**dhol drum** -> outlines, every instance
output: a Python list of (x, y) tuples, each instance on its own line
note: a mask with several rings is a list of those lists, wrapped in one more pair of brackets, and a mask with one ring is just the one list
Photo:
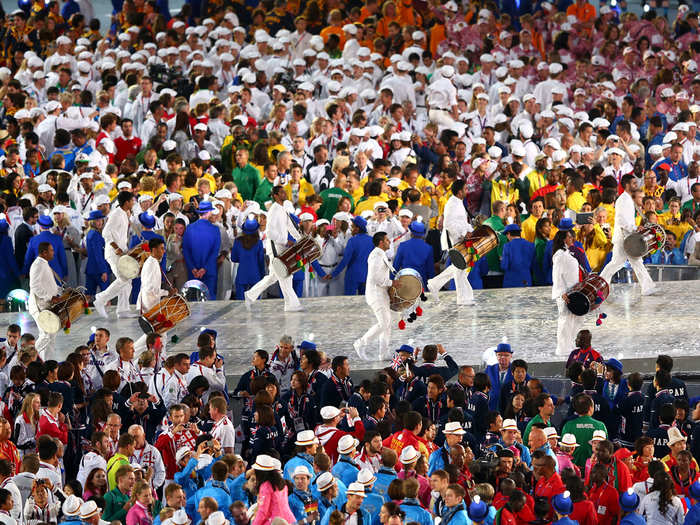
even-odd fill
[(142, 243), (135, 246), (124, 255), (120, 257), (117, 264), (119, 276), (126, 280), (130, 280), (139, 276), (142, 267), (146, 260), (150, 254), (149, 250), (148, 243)]
[(321, 257), (321, 250), (318, 244), (309, 236), (304, 236), (294, 244), (287, 248), (272, 261), (271, 266), (272, 270), (279, 278), (283, 278), (293, 274), (299, 270), (305, 265), (309, 264)]
[(146, 334), (153, 332), (162, 334), (190, 316), (190, 309), (187, 302), (183, 296), (179, 295), (173, 295), (163, 299), (156, 305), (142, 315), (139, 319), (139, 325)]
[(647, 224), (639, 227), (637, 231), (627, 236), (624, 241), (623, 245), (625, 253), (631, 257), (644, 257), (650, 253), (662, 248), (665, 244), (666, 240), (666, 235), (662, 226), (652, 223)]
[(578, 316), (582, 316), (599, 307), (609, 294), (609, 285), (600, 275), (591, 273), (586, 276), (584, 280), (574, 285), (566, 292), (569, 299), (567, 306), (571, 313)]
[(496, 232), (490, 227), (486, 225), (481, 225), (472, 232), (468, 234), (459, 242), (454, 244), (449, 251), (449, 255), (452, 265), (461, 270), (466, 269), (475, 254), (480, 258), (498, 246), (498, 238)]
[(88, 304), (86, 296), (80, 290), (73, 288), (68, 288), (59, 297), (58, 301), (54, 303), (48, 308), (42, 311), (38, 314), (37, 323), (40, 329), (49, 334), (57, 333), (61, 329), (69, 330), (71, 326), (85, 311)]
[(396, 289), (393, 285), (388, 289), (390, 300), (390, 306), (391, 310), (399, 312), (407, 309), (413, 306), (419, 298), (423, 289), (421, 275), (413, 269), (409, 268), (404, 268), (396, 273), (395, 280), (400, 283), (400, 288)]

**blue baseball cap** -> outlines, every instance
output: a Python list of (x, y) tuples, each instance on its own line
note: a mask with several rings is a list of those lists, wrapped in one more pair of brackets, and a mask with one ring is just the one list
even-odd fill
[(217, 336), (217, 331), (212, 329), (207, 328), (201, 331), (201, 333), (202, 333), (211, 335), (215, 340)]
[(155, 217), (150, 213), (146, 212), (142, 212), (138, 217), (139, 221), (144, 228), (152, 229), (156, 223)]
[(105, 217), (101, 210), (97, 209), (98, 210), (92, 210), (89, 214), (87, 218), (88, 221), (91, 221), (100, 219), (104, 219)]
[[(631, 487), (620, 495), (619, 501), (621, 509), (626, 512), (632, 512), (636, 510), (640, 502), (640, 498)], [(690, 486), (689, 491), (691, 497), (696, 498), (696, 495), (700, 497), (700, 483), (696, 481)], [(697, 494), (693, 495), (693, 488), (696, 487)]]
[(426, 231), (426, 229), (425, 224), (421, 221), (414, 221), (410, 223), (409, 228), (412, 233), (419, 236), (425, 235)]
[(552, 498), (552, 506), (557, 513), (564, 515), (569, 515), (573, 510), (573, 503), (570, 497), (570, 491), (565, 491), (562, 493), (558, 494)]
[(504, 234), (510, 232), (520, 232), (521, 230), (520, 226), (516, 224), (512, 223), (514, 224), (508, 224), (505, 228), (503, 232)]
[(258, 231), (259, 228), (259, 224), (256, 218), (248, 218), (244, 223), (242, 227), (242, 231), (246, 234), (252, 234)]
[(50, 216), (42, 214), (39, 218), (38, 220), (38, 224), (42, 227), (46, 228), (50, 228), (54, 226), (54, 222)]
[(403, 344), (405, 345), (402, 345), (395, 351), (399, 353), (404, 352), (406, 353), (413, 354), (414, 350), (414, 348), (409, 345)]
[(361, 229), (361, 230), (366, 232), (367, 222), (364, 218), (360, 216), (355, 216), (352, 221), (354, 225)]
[(468, 515), (471, 520), (478, 522), (484, 520), (487, 516), (489, 512), (489, 508), (487, 504), (477, 495), (475, 495), (472, 502), (468, 508)]
[(202, 214), (210, 212), (212, 212), (214, 208), (213, 207), (212, 203), (209, 201), (202, 201), (197, 209), (197, 213)]

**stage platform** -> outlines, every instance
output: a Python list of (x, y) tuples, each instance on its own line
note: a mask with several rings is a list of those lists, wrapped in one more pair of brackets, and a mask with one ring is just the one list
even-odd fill
[[(231, 381), (249, 368), (252, 351), (258, 348), (273, 350), (281, 335), (289, 333), (297, 344), (304, 339), (310, 339), (331, 355), (350, 355), (352, 370), (369, 372), (388, 365), (388, 360), (361, 361), (354, 353), (352, 344), (375, 320), (363, 297), (346, 297), (302, 298), (306, 312), (284, 313), (282, 300), (260, 300), (248, 311), (242, 301), (191, 303), (192, 316), (168, 333), (167, 352), (192, 352), (199, 330), (206, 326), (218, 332), (217, 345), (226, 362), (226, 372)], [(565, 357), (555, 355), (556, 309), (549, 287), (475, 290), (476, 307), (456, 307), (454, 292), (442, 292), (440, 304), (429, 301), (423, 304), (424, 315), (401, 332), (397, 327), (393, 330), (392, 347), (411, 341), (418, 346), (441, 342), (459, 364), (481, 365), (483, 352), (507, 338), (517, 357), (527, 360), (538, 374), (552, 377), (562, 374)], [(697, 305), (700, 281), (658, 282), (659, 294), (642, 298), (638, 284), (617, 284), (602, 309), (607, 315), (601, 327), (595, 325), (597, 313), (586, 316), (585, 327), (592, 331), (594, 347), (606, 357), (616, 357), (626, 363), (626, 371), (653, 372), (653, 359), (660, 353), (670, 354), (677, 361), (674, 371), (700, 371), (700, 316)], [(59, 332), (56, 347), (67, 352), (88, 340), (92, 326), (106, 326), (112, 333), (112, 343), (121, 335), (136, 338), (142, 334), (136, 319), (116, 319), (113, 308), (109, 308), (110, 318), (106, 320), (93, 313), (82, 317), (73, 325), (69, 334)], [(36, 328), (29, 313), (0, 314), (0, 321), (5, 326), (12, 322), (20, 322), (23, 330), (36, 333)], [(170, 342), (172, 334), (180, 339), (175, 345)]]

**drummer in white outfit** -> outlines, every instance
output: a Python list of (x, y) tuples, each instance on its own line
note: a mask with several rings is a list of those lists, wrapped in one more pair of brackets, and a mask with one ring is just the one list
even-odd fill
[[(166, 246), (162, 239), (158, 238), (148, 240), (150, 255), (146, 260), (141, 270), (141, 288), (137, 300), (137, 308), (142, 312), (147, 312), (159, 303), (163, 296), (167, 296), (169, 292), (161, 288), (162, 280), (162, 270), (160, 264), (166, 250)], [(145, 351), (147, 334), (143, 334), (134, 344), (136, 360)], [(164, 332), (161, 336), (163, 347), (165, 346), (166, 336)], [(170, 293), (176, 292), (172, 287)]]
[(119, 258), (127, 252), (129, 226), (130, 222), (129, 217), (133, 204), (133, 194), (127, 191), (123, 191), (118, 194), (119, 206), (110, 213), (102, 232), (105, 242), (105, 258), (116, 278), (106, 290), (96, 294), (94, 301), (95, 310), (102, 316), (107, 318), (106, 306), (114, 297), (118, 297), (117, 312), (118, 317), (134, 317), (136, 314), (129, 311), (129, 298), (131, 290), (131, 280), (124, 279), (120, 274), (118, 267)]
[[(456, 180), (452, 185), (451, 189), (453, 194), (448, 200), (444, 209), (444, 217), (443, 232), (441, 240), (442, 249), (446, 250), (463, 239), (466, 234), (472, 232), (473, 228), (469, 222), (467, 213), (463, 200), (466, 196), (466, 189), (464, 180)], [(457, 305), (474, 305), (475, 303), (472, 289), (467, 277), (467, 271), (458, 268), (451, 264), (438, 275), (428, 280), (427, 285), (434, 299), (438, 301), (438, 292), (449, 280), (454, 279), (457, 293)]]
[[(288, 238), (290, 234), (297, 241), (302, 237), (283, 205), (287, 198), (286, 190), (281, 186), (275, 186), (272, 191), (272, 198), (274, 202), (268, 211), (267, 220), (265, 245), (267, 253), (272, 263), (274, 258), (282, 253), (291, 243)], [(290, 312), (303, 311), (303, 308), (293, 288), (292, 281), (293, 275), (277, 275), (271, 263), (267, 275), (263, 278), (244, 294), (246, 307), (250, 308), (262, 292), (275, 283), (279, 283), (285, 301), (284, 312)]]
[(559, 230), (555, 236), (553, 243), (552, 270), (552, 297), (556, 302), (558, 310), (556, 355), (568, 355), (576, 347), (575, 342), (576, 336), (583, 324), (583, 316), (574, 315), (567, 307), (569, 300), (566, 292), (579, 281), (579, 263), (569, 250), (574, 241), (574, 237), (570, 230)]
[(656, 287), (645, 266), (641, 257), (631, 257), (624, 251), (624, 244), (625, 238), (637, 230), (635, 219), (635, 206), (632, 196), (637, 184), (635, 176), (631, 174), (622, 175), (620, 183), (625, 191), (615, 201), (615, 218), (613, 235), (612, 239), (613, 245), (612, 258), (599, 275), (610, 284), (612, 276), (629, 260), (632, 267), (641, 286), (641, 295), (651, 295), (656, 291)]
[(56, 334), (49, 334), (42, 329), (39, 320), (40, 313), (52, 304), (52, 299), (60, 294), (60, 289), (56, 281), (54, 270), (48, 265), (54, 256), (53, 246), (49, 243), (40, 243), (38, 247), (38, 256), (30, 266), (29, 281), (30, 289), (28, 305), (28, 310), (39, 327), (39, 334), (35, 346), (42, 360), (53, 359), (54, 355)]
[(373, 311), (377, 321), (362, 337), (353, 343), (354, 348), (360, 358), (366, 359), (365, 347), (378, 340), (379, 360), (383, 355), (388, 356), (391, 336), (391, 317), (390, 300), (388, 289), (393, 285), (399, 289), (399, 284), (391, 280), (390, 273), (393, 269), (385, 252), (390, 248), (391, 242), (386, 232), (379, 232), (374, 234), (373, 239), (374, 249), (368, 257), (368, 266), (365, 295), (367, 303)]

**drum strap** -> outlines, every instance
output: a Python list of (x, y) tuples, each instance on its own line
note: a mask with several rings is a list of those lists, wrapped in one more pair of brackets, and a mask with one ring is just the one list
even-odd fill
[(452, 247), (452, 243), (450, 238), (449, 231), (448, 232), (446, 228), (446, 230), (445, 232), (448, 248), (449, 249), (453, 248)]

